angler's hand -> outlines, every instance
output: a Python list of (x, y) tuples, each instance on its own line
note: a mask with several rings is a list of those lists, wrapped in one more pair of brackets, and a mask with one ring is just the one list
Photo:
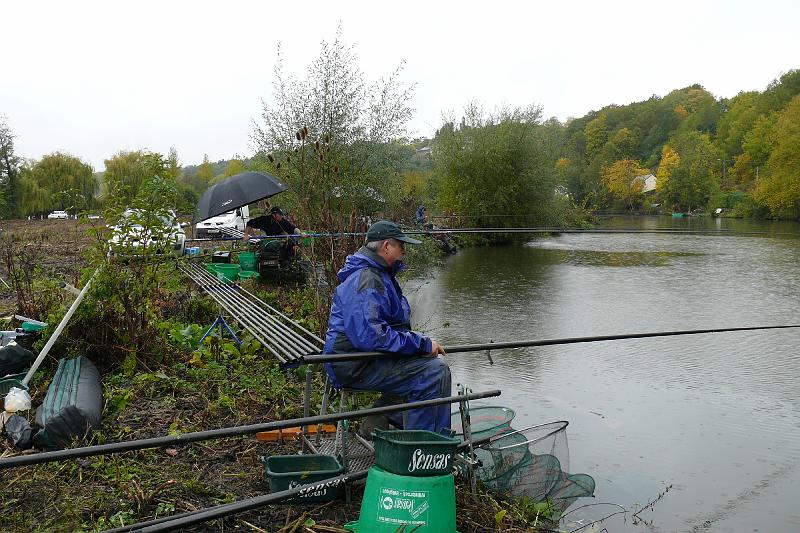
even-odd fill
[(431, 352), (427, 355), (430, 357), (436, 357), (445, 355), (445, 351), (443, 347), (435, 340), (431, 340), (432, 344)]

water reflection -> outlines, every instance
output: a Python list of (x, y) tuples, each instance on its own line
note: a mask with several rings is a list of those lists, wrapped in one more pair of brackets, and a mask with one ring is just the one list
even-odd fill
[[(592, 474), (597, 482), (597, 501), (611, 501), (632, 509), (657, 496), (668, 484), (674, 487), (648, 515), (659, 531), (690, 531), (699, 526), (705, 531), (795, 531), (799, 522), (794, 498), (800, 491), (800, 427), (800, 359), (796, 350), (800, 337), (796, 329), (636, 340), (493, 352), (494, 366), (483, 353), (448, 355), (454, 378), (477, 390), (501, 388), (504, 395), (493, 401), (516, 409), (520, 426), (568, 418), (572, 470)], [(444, 267), (407, 284), (418, 325), (446, 344), (597, 335), (645, 331), (798, 323), (800, 294), (800, 240), (784, 234), (799, 234), (798, 224), (704, 219), (671, 219), (667, 216), (605, 220), (610, 227), (713, 227), (762, 232), (757, 235), (568, 234), (534, 239), (526, 246), (468, 249), (449, 259)], [(610, 524), (610, 531), (646, 531), (627, 522)]]

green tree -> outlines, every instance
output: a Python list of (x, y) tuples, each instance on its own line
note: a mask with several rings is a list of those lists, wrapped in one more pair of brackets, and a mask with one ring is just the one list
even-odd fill
[(17, 200), (18, 178), (20, 164), (20, 160), (14, 153), (14, 138), (15, 136), (9, 127), (5, 116), (0, 115), (0, 188), (0, 216), (7, 216), (11, 217), (18, 216), (18, 204)]
[(178, 157), (177, 150), (173, 147), (171, 147), (166, 161), (166, 166), (167, 176), (171, 178), (172, 180), (177, 181), (181, 178), (182, 171)]
[(778, 115), (774, 128), (774, 147), (771, 151), (766, 166), (766, 171), (757, 182), (754, 192), (755, 199), (760, 203), (767, 206), (772, 214), (778, 216), (798, 217), (800, 213), (800, 95), (794, 97), (784, 111)]
[(606, 116), (602, 114), (587, 124), (585, 132), (586, 142), (586, 157), (590, 160), (598, 156), (608, 140), (608, 129)]
[[(172, 177), (171, 163), (158, 153), (141, 150), (128, 152), (122, 151), (111, 158), (105, 160), (105, 182), (107, 193), (117, 202), (128, 204), (136, 197), (142, 184), (146, 181), (156, 176), (165, 177)], [(175, 165), (177, 165), (177, 154), (175, 154)]]
[(244, 163), (241, 158), (234, 157), (229, 161), (224, 173), (224, 177), (228, 177), (242, 173), (245, 171), (245, 167)]
[(741, 153), (742, 149), (742, 142), (745, 135), (753, 126), (759, 116), (758, 105), (759, 96), (758, 92), (741, 92), (726, 103), (727, 111), (721, 116), (717, 128), (717, 144), (728, 157)]
[(663, 200), (677, 210), (690, 211), (698, 207), (706, 206), (712, 194), (718, 191), (719, 186), (718, 173), (721, 168), (719, 161), (719, 151), (712, 145), (709, 135), (695, 131), (690, 131), (678, 134), (670, 141), (669, 146), (677, 155), (677, 163), (667, 171), (661, 172), (666, 178), (663, 183), (659, 183)]
[(742, 153), (735, 157), (731, 179), (735, 185), (744, 190), (749, 190), (755, 182), (760, 169), (764, 168), (775, 145), (775, 127), (779, 114), (775, 112), (759, 116), (752, 127), (744, 136), (742, 142)]
[[(287, 182), (291, 189), (281, 195), (281, 205), (295, 211), (300, 226), (321, 228), (336, 233), (351, 233), (365, 230), (366, 216), (382, 211), (386, 213), (400, 202), (400, 163), (402, 154), (393, 143), (404, 136), (411, 111), (409, 104), (413, 88), (401, 83), (402, 63), (392, 74), (378, 82), (368, 84), (358, 66), (353, 46), (345, 44), (339, 27), (332, 43), (322, 41), (319, 55), (310, 64), (302, 80), (285, 73), (280, 47), (274, 69), (271, 100), (263, 100), (261, 119), (251, 134), (258, 153), (248, 164), (251, 169), (269, 171)], [(316, 240), (311, 253), (323, 263), (328, 284), (332, 288), (337, 284), (336, 275), (347, 255), (360, 241), (355, 238), (345, 238), (334, 241)], [(319, 324), (327, 323), (327, 306), (319, 289), (316, 294), (320, 314), (316, 317)]]
[(22, 172), (24, 181), (22, 199), (18, 208), (21, 215), (35, 214), (54, 209), (66, 210), (75, 213), (94, 208), (96, 181), (93, 168), (76, 157), (58, 152), (43, 156), (42, 159), (24, 168)]
[(207, 185), (212, 183), (215, 175), (213, 167), (209, 160), (208, 155), (204, 154), (203, 162), (198, 169), (197, 174), (198, 178)]
[(393, 200), (399, 201), (400, 163), (403, 153), (392, 143), (404, 135), (411, 112), (409, 104), (413, 88), (401, 82), (402, 63), (386, 78), (369, 85), (358, 67), (354, 46), (345, 44), (339, 28), (332, 43), (322, 41), (320, 55), (309, 65), (305, 79), (297, 79), (285, 73), (280, 48), (273, 76), (273, 104), (263, 103), (261, 121), (252, 132), (252, 138), (263, 158), (270, 153), (274, 160), (267, 166), (286, 180), (291, 186), (290, 194), (283, 196), (282, 201), (288, 200), (306, 221), (317, 220), (329, 227), (333, 218), (342, 220), (373, 213), (378, 209), (385, 210)]
[(513, 225), (521, 222), (511, 217), (497, 218), (492, 214), (523, 215), (529, 223), (550, 223), (554, 218), (555, 160), (544, 147), (542, 140), (546, 133), (540, 122), (541, 112), (539, 107), (505, 109), (487, 116), (473, 103), (465, 111), (464, 121), (456, 128), (452, 120), (439, 129), (434, 140), (434, 171), (439, 184), (439, 204), (445, 210), (474, 217), (474, 223), (478, 226)]

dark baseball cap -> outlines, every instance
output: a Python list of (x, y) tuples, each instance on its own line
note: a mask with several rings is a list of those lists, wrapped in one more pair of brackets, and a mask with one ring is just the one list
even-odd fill
[(281, 209), (280, 207), (274, 206), (276, 207), (272, 207), (270, 211), (271, 214), (275, 214), (284, 215), (284, 213)]
[(405, 243), (414, 244), (420, 244), (422, 241), (410, 237), (403, 233), (401, 229), (394, 222), (382, 220), (373, 224), (368, 230), (366, 236), (366, 241), (368, 242), (379, 241), (392, 238)]

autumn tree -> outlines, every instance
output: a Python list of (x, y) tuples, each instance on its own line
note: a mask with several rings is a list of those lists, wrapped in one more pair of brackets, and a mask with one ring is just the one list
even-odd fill
[(623, 159), (603, 168), (602, 173), (602, 179), (605, 186), (614, 198), (625, 205), (627, 209), (632, 210), (636, 207), (641, 205), (644, 195), (643, 190), (645, 181), (633, 179), (635, 178), (649, 174), (649, 170), (642, 167), (638, 161), (630, 159)]

